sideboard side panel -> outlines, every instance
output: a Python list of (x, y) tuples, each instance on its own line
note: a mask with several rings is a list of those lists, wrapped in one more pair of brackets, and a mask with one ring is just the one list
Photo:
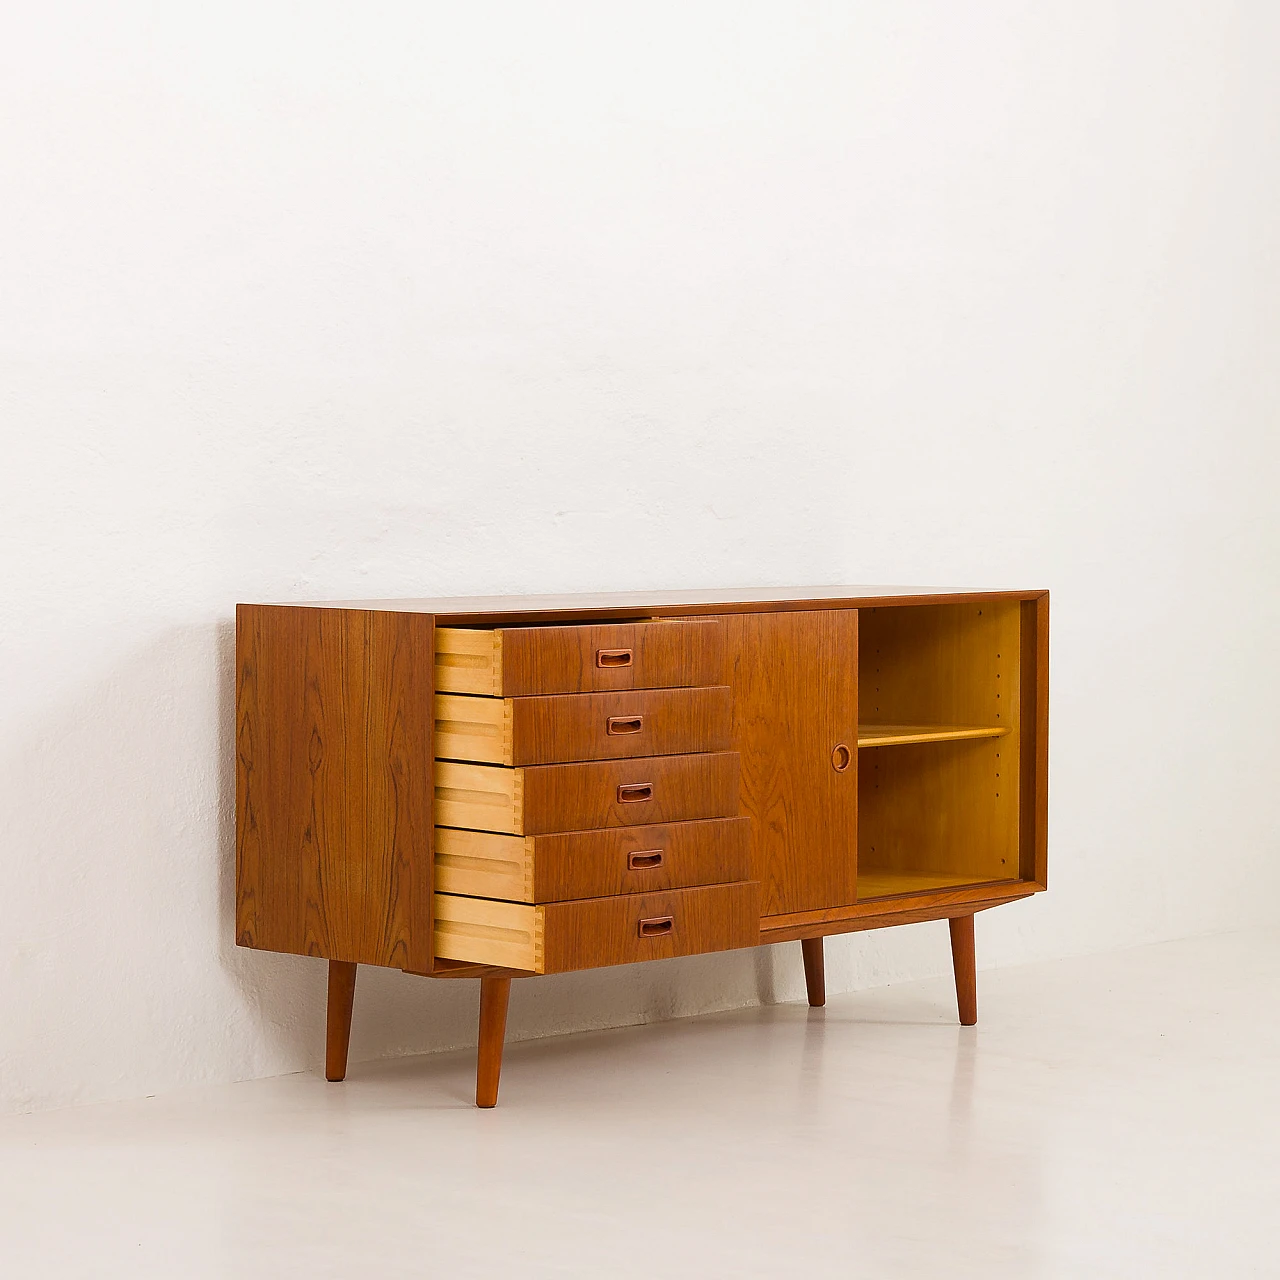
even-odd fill
[[(856, 899), (857, 847), (858, 611), (846, 610), (726, 614), (720, 616), (725, 653), (725, 681), (733, 690), (733, 747), (741, 754), (741, 810), (753, 821), (753, 876), (761, 885), (761, 916), (851, 905)], [(848, 764), (842, 773), (833, 766), (832, 751), (842, 743), (849, 749)]]
[(1047, 592), (1021, 604), (1021, 692), (1022, 764), (1020, 790), (1020, 823), (1021, 877), (1047, 888), (1047, 852), (1048, 832), (1049, 596)]
[(362, 963), (423, 970), (431, 966), (433, 658), (434, 618), (422, 614), (241, 605), (237, 612), (237, 939), (240, 945)]

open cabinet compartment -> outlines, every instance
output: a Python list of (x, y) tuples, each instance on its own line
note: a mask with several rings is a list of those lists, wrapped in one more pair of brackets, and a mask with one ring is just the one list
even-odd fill
[(858, 901), (1019, 878), (1020, 688), (1022, 605), (1017, 600), (931, 606), (885, 607), (859, 611)]

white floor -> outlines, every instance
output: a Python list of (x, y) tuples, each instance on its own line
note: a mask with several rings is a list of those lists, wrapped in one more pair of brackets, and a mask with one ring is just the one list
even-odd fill
[(0, 1273), (3, 1277), (483, 1277), (534, 1276), (649, 1277), (835, 1276), (850, 1277), (1280, 1277), (1280, 935), (1233, 934), (980, 974), (980, 1026), (959, 1029), (948, 983), (928, 982), (833, 998), (822, 1012), (791, 1005), (515, 1045), (508, 1050), (500, 1107), (484, 1113), (470, 1107), (473, 1056), (456, 1054), (356, 1067), (344, 1086), (297, 1076), (0, 1121)]

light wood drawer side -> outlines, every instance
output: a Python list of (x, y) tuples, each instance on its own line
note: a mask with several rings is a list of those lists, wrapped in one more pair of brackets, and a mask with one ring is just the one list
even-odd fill
[(498, 630), (476, 630), (461, 628), (436, 627), (435, 632), (435, 688), (439, 691), (501, 697), (502, 693), (502, 632)]
[(486, 765), (437, 760), (435, 764), (435, 821), (438, 826), (459, 827), (513, 834), (522, 834), (524, 770)]
[(436, 893), (435, 900), (434, 950), (436, 957), (543, 973), (544, 965), (543, 938), (544, 919), (542, 908), (521, 904)]
[(435, 834), (435, 889), (440, 892), (492, 898), (532, 904), (535, 900), (535, 838), (481, 831), (437, 827)]
[(515, 762), (513, 747), (513, 701), (508, 699), (437, 693), (434, 704), (435, 726), (435, 755), (441, 759), (512, 766)]

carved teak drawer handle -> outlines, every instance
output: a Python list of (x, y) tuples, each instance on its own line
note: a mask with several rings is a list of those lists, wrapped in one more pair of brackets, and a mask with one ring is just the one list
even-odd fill
[(601, 649), (596, 651), (596, 667), (604, 668), (625, 667), (633, 664), (633, 651), (629, 648), (620, 648), (618, 649)]
[(674, 923), (674, 917), (668, 914), (667, 916), (644, 919), (639, 920), (638, 933), (641, 938), (657, 937), (669, 934), (673, 931)]
[(617, 797), (618, 803), (633, 803), (651, 800), (653, 795), (653, 787), (651, 783), (620, 785), (617, 789)]
[(641, 732), (643, 725), (643, 715), (623, 716), (607, 717), (607, 734), (612, 735), (627, 735)]
[(627, 863), (628, 870), (651, 869), (661, 867), (665, 859), (664, 850), (660, 849), (633, 851), (628, 854)]

